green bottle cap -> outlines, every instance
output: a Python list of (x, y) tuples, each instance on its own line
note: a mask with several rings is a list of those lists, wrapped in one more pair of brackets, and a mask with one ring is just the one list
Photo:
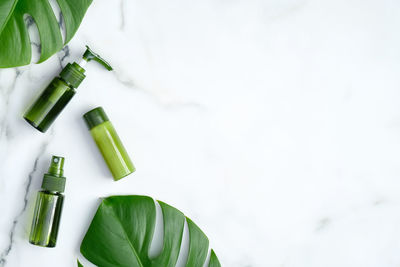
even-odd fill
[(75, 63), (68, 63), (65, 67), (60, 73), (60, 77), (72, 87), (77, 88), (85, 78), (85, 70), (81, 66), (74, 62)]
[(100, 124), (104, 122), (109, 121), (109, 119), (104, 110), (102, 107), (97, 107), (84, 114), (83, 117), (89, 129), (89, 130)]
[(44, 175), (42, 183), (42, 189), (50, 191), (60, 192), (60, 193), (64, 192), (65, 188), (66, 179), (63, 175), (64, 158), (62, 157), (57, 156), (53, 156), (51, 162), (48, 172)]

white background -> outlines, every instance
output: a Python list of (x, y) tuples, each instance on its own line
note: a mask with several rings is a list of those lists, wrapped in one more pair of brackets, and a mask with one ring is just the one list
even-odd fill
[[(0, 260), (0, 266), (75, 266), (80, 243), (101, 197), (118, 194), (148, 195), (177, 207), (198, 224), (207, 235), (223, 266), (336, 267), (392, 267), (400, 265), (400, 21), (400, 2), (393, 0), (330, 0), (237, 0), (167, 1), (95, 0), (77, 34), (67, 48), (42, 64), (0, 71)], [(109, 61), (116, 71), (110, 74), (95, 63), (86, 66), (87, 76), (73, 100), (46, 135), (39, 133), (22, 120), (22, 114), (31, 101), (68, 62), (78, 60), (87, 44)], [(27, 243), (35, 198), (52, 154), (65, 156), (66, 199), (57, 247), (53, 250), (35, 247)], [(137, 172), (118, 182), (113, 181), (81, 118), (83, 112), (100, 105), (105, 108), (137, 167)]]

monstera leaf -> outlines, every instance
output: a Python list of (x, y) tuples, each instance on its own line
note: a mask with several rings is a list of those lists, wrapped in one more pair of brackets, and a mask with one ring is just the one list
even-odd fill
[(77, 30), (88, 8), (93, 0), (57, 0), (65, 21), (66, 33), (65, 43), (63, 43), (60, 28), (54, 13), (48, 0), (0, 0), (0, 67), (12, 67), (25, 65), (30, 63), (32, 54), (30, 40), (27, 27), (24, 20), (24, 15), (27, 14), (31, 16), (36, 24), (39, 32), (41, 45), (41, 56), (38, 62), (42, 62), (60, 50), (65, 44), (69, 42)]
[[(153, 199), (145, 196), (114, 196), (103, 199), (81, 244), (80, 250), (83, 256), (92, 263), (101, 267), (110, 267), (120, 266), (133, 267), (137, 266), (172, 267), (176, 265), (180, 251), (185, 221), (187, 222), (189, 235), (189, 248), (188, 257), (186, 263), (186, 267), (202, 267), (206, 260), (208, 252), (209, 242), (206, 236), (198, 227), (198, 226), (178, 210), (160, 201), (158, 201), (162, 211), (164, 226), (163, 247), (161, 253), (157, 256), (153, 258), (149, 258), (149, 249), (152, 241), (155, 228), (156, 218), (156, 207)], [(221, 266), (213, 250), (211, 252), (208, 267), (217, 267)]]

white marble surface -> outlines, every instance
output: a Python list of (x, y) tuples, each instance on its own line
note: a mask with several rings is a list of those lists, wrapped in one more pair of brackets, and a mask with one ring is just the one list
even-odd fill
[[(75, 38), (63, 51), (42, 64), (0, 71), (0, 266), (75, 266), (80, 243), (97, 206), (99, 197), (117, 194), (141, 194), (165, 201), (181, 210), (203, 229), (224, 266), (335, 267), (394, 267), (400, 265), (400, 78), (400, 2), (392, 0), (371, 1), (351, 0), (326, 1), (306, 0), (243, 0), (163, 1), (95, 0)], [(23, 121), (22, 114), (31, 101), (68, 62), (78, 59), (86, 43), (110, 61), (116, 72), (108, 73), (95, 64), (87, 68), (88, 77), (80, 87), (78, 93), (48, 133), (42, 135)], [(27, 242), (35, 196), (52, 154), (66, 156), (65, 173), (67, 177), (66, 199), (57, 248), (45, 249), (32, 246)], [(100, 104), (106, 109), (138, 168), (136, 173), (118, 182), (113, 182), (81, 118), (84, 112)]]

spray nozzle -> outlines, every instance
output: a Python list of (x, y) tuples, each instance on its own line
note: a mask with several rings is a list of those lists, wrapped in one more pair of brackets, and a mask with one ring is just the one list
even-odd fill
[(54, 175), (55, 176), (59, 176), (59, 177), (63, 176), (63, 175), (64, 157), (54, 156), (53, 156), (51, 162), (48, 172), (48, 174)]
[(48, 173), (44, 174), (43, 180), (42, 183), (42, 189), (49, 191), (59, 192), (60, 193), (64, 192), (66, 179), (63, 175), (64, 157), (54, 156), (53, 155), (51, 162), (48, 172)]
[(94, 60), (96, 61), (106, 68), (106, 69), (110, 71), (113, 70), (113, 69), (108, 62), (107, 62), (101, 57), (90, 49), (89, 46), (86, 46), (87, 49), (83, 55), (82, 59), (86, 61), (87, 62), (92, 61), (90, 60)]

